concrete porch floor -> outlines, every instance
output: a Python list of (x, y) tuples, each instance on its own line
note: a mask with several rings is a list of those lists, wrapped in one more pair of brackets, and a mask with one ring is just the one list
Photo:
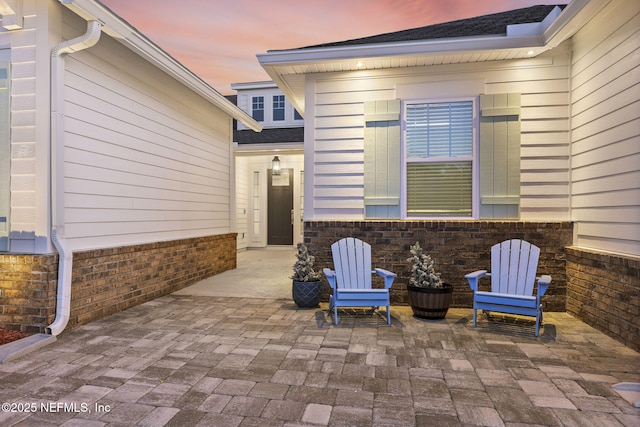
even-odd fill
[[(225, 294), (247, 288), (238, 272), (223, 273), (225, 285), (216, 290), (216, 283), (200, 284), (63, 333), (54, 344), (0, 365), (0, 425), (128, 426), (132, 425), (219, 426), (504, 426), (527, 425), (562, 426), (640, 426), (640, 411), (611, 388), (619, 382), (640, 382), (640, 355), (565, 313), (545, 313), (545, 326), (539, 338), (533, 336), (533, 322), (498, 316), (491, 321), (482, 316), (476, 329), (471, 327), (471, 309), (451, 309), (443, 321), (425, 321), (414, 318), (409, 307), (392, 307), (392, 325), (387, 327), (384, 314), (349, 309), (341, 312), (339, 326), (335, 326), (325, 304), (316, 309), (299, 310), (291, 300), (289, 276), (294, 252), (270, 250), (258, 261), (272, 266), (281, 257), (288, 268), (280, 274), (287, 280), (281, 292), (271, 291), (268, 297), (250, 298)], [(261, 277), (265, 269), (257, 269), (244, 268), (244, 276)], [(246, 266), (239, 260), (239, 271)]]
[(174, 293), (178, 295), (206, 296), (271, 298), (276, 299), (291, 298), (291, 281), (290, 277), (293, 273), (292, 267), (296, 259), (297, 250), (290, 246), (276, 246), (263, 249), (251, 249), (239, 252), (237, 256), (237, 268), (208, 278)]

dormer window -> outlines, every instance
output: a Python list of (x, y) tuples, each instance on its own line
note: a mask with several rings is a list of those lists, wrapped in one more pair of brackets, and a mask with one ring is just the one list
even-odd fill
[[(296, 111), (291, 103), (281, 91), (279, 91), (276, 85), (272, 83), (259, 82), (257, 83), (251, 83), (232, 85), (232, 89), (238, 90), (238, 94), (236, 98), (236, 105), (261, 124), (265, 128), (295, 128), (304, 126), (304, 121), (301, 115)], [(237, 122), (237, 130), (246, 130), (249, 128), (240, 122)]]
[(253, 119), (259, 122), (264, 122), (264, 96), (253, 96), (252, 99), (252, 115)]
[(273, 98), (273, 121), (285, 121), (285, 95), (274, 95)]

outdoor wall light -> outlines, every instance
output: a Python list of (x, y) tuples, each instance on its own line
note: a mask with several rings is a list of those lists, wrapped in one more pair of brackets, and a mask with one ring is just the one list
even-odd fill
[(273, 160), (272, 161), (272, 175), (280, 175), (281, 171), (281, 165), (280, 160), (278, 156), (274, 156)]

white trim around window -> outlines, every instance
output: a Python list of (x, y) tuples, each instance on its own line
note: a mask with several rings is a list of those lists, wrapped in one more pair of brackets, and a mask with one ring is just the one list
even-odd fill
[[(476, 96), (463, 98), (431, 99), (419, 99), (402, 102), (401, 139), (401, 152), (402, 156), (401, 169), (401, 214), (403, 219), (473, 219), (478, 217), (479, 208), (478, 155), (478, 104)], [(427, 188), (434, 188), (433, 197), (422, 198), (421, 194), (429, 194)], [(455, 190), (455, 197), (449, 197), (447, 193)]]

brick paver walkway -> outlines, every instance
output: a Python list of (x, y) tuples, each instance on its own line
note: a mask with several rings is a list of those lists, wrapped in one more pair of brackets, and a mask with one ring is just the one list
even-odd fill
[(62, 334), (54, 344), (0, 366), (0, 402), (5, 404), (0, 415), (0, 426), (64, 425), (69, 426), (323, 426), (510, 426), (521, 425), (566, 426), (640, 426), (640, 412), (610, 388), (615, 382), (640, 382), (640, 355), (566, 314), (545, 312), (546, 325), (539, 339), (534, 337), (532, 322), (489, 321), (483, 317), (476, 329), (471, 328), (471, 310), (452, 309), (443, 321), (425, 321), (413, 318), (409, 307), (392, 307), (393, 324), (387, 327), (384, 316), (355, 311), (342, 314), (339, 327), (334, 326), (324, 304), (322, 309), (300, 310), (289, 300), (253, 299), (169, 295)]

